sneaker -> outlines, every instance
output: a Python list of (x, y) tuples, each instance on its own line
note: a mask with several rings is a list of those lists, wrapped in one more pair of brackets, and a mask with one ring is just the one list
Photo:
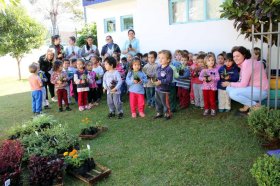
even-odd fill
[(145, 115), (142, 111), (141, 113), (140, 111), (139, 116), (143, 118), (144, 116), (145, 118)]
[(63, 108), (61, 108), (63, 107), (59, 108), (59, 112), (63, 112)]
[(119, 113), (118, 115), (118, 119), (122, 119), (123, 117), (123, 113)]
[(65, 103), (62, 99), (62, 104), (65, 105)]
[(152, 117), (155, 119), (162, 118), (164, 116), (162, 114), (158, 113), (157, 112), (156, 116)]
[(85, 109), (89, 110), (93, 107), (91, 105), (87, 105), (86, 104)]
[(94, 106), (98, 106), (100, 104), (98, 102), (94, 102), (93, 104)]
[(52, 109), (47, 105), (46, 106), (45, 104), (44, 109)]
[(72, 110), (68, 105), (68, 108), (67, 106), (65, 110), (67, 111), (71, 111)]
[(228, 112), (232, 111), (230, 110), (232, 109), (226, 109), (223, 111)]
[(171, 119), (171, 115), (169, 114), (165, 114), (165, 116), (164, 116), (166, 120), (167, 120)]
[(204, 110), (204, 107), (200, 107), (201, 110)]
[(211, 116), (215, 116), (216, 114), (216, 110), (212, 109), (211, 110)]
[(108, 119), (109, 118), (115, 117), (115, 113), (111, 113), (111, 111), (108, 115)]
[(53, 98), (51, 98), (53, 102), (57, 102), (57, 100), (54, 96)]
[(205, 109), (203, 113), (204, 117), (205, 116), (209, 115), (209, 109)]
[(132, 113), (132, 118), (136, 118), (136, 113)]
[(194, 105), (195, 104), (194, 99), (193, 101), (192, 99), (190, 103)]
[(226, 110), (224, 109), (219, 109), (219, 112), (222, 113)]
[(86, 109), (82, 106), (79, 106), (79, 111), (84, 111)]

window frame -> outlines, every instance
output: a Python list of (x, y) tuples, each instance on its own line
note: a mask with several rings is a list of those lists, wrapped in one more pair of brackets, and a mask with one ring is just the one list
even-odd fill
[(134, 18), (132, 14), (130, 15), (125, 15), (120, 17), (121, 28), (121, 32), (129, 30), (130, 29), (125, 29), (124, 26), (124, 19), (127, 18), (132, 18), (133, 22), (133, 26), (132, 30), (134, 27)]
[[(169, 0), (168, 4), (169, 8), (169, 23), (170, 25), (183, 24), (189, 23), (202, 22), (214, 21), (225, 20), (222, 18), (216, 18), (212, 19), (207, 17), (208, 13), (208, 5), (207, 1), (209, 0), (203, 0), (204, 9), (203, 12), (203, 20), (189, 20), (189, 15), (190, 5), (189, 0)], [(173, 19), (173, 14), (172, 3), (177, 2), (182, 2), (185, 1), (186, 5), (186, 21), (184, 22), (177, 22), (175, 23)], [(224, 1), (225, 0), (220, 0), (221, 5)]]
[[(116, 32), (117, 28), (116, 23), (116, 18), (114, 17), (110, 17), (112, 18), (108, 18), (104, 19), (104, 33), (112, 33)], [(108, 21), (114, 21), (115, 25), (115, 30), (113, 31), (108, 31), (108, 29), (107, 25)]]

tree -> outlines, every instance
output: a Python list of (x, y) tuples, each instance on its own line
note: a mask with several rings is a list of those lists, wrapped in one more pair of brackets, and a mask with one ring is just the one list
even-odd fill
[(31, 18), (30, 18), (22, 7), (17, 7), (11, 6), (5, 10), (6, 14), (5, 16), (1, 15), (4, 13), (0, 13), (0, 42), (1, 43), (0, 48), (0, 56), (4, 55), (9, 54), (16, 59), (18, 67), (18, 77), (20, 81), (21, 79), (20, 63), (24, 55), (29, 52), (33, 49), (38, 48), (43, 44), (45, 37), (45, 31), (44, 27), (36, 22)]
[(37, 11), (43, 14), (44, 14), (45, 19), (50, 20), (52, 25), (52, 35), (59, 34), (58, 31), (58, 23), (59, 15), (67, 14), (68, 18), (69, 18), (75, 22), (80, 22), (83, 18), (83, 12), (81, 8), (81, 4), (80, 0), (51, 0), (47, 1), (43, 0), (29, 0), (30, 3), (34, 6)]
[(7, 1), (3, 0), (0, 0), (0, 12), (1, 12), (5, 14), (5, 10), (9, 4), (13, 5), (14, 6), (18, 5), (20, 1), (21, 0), (11, 0)]
[(97, 30), (96, 23), (92, 23), (94, 24), (87, 25), (82, 28), (83, 29), (77, 32), (78, 33), (77, 46), (81, 47), (86, 44), (86, 41), (85, 41), (88, 36), (92, 36), (93, 38), (94, 43), (97, 47), (98, 42), (97, 44)]

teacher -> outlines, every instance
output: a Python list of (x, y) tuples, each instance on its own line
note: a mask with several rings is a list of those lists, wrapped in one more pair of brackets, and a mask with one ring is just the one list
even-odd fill
[(135, 31), (131, 29), (128, 32), (128, 41), (127, 39), (124, 45), (122, 50), (122, 54), (127, 55), (128, 53), (132, 55), (133, 56), (134, 56), (138, 53), (140, 52), (139, 41), (139, 40), (135, 38)]
[(105, 59), (105, 58), (113, 55), (113, 53), (117, 53), (120, 54), (121, 52), (121, 51), (118, 45), (114, 43), (112, 38), (109, 34), (106, 38), (106, 40), (107, 44), (106, 44), (102, 47), (101, 54), (102, 58)]
[[(251, 107), (258, 107), (261, 105), (256, 102), (261, 99), (262, 100), (266, 98), (268, 93), (268, 81), (266, 73), (261, 62), (251, 59), (251, 55), (249, 50), (242, 46), (233, 47), (232, 51), (233, 55), (233, 59), (240, 68), (240, 78), (238, 82), (223, 82), (221, 86), (227, 87), (226, 90), (230, 98), (244, 105), (244, 107), (239, 109), (239, 111), (244, 112), (248, 112)], [(252, 63), (255, 64), (252, 70)], [(253, 94), (251, 97), (252, 89), (253, 87)], [(260, 76), (262, 72), (262, 77)], [(261, 91), (261, 96), (260, 94)]]

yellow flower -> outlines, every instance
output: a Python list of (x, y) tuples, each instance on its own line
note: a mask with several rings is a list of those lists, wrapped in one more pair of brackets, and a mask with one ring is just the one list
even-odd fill
[(62, 155), (67, 156), (70, 154), (68, 152), (63, 152), (65, 153)]
[(78, 157), (77, 153), (76, 155), (73, 156), (74, 159)]

